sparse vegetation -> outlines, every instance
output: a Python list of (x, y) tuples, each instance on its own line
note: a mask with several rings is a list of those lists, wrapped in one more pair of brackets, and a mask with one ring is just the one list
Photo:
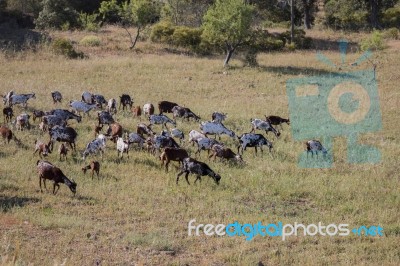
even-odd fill
[(100, 46), (101, 42), (100, 38), (96, 36), (92, 35), (88, 35), (81, 39), (80, 44), (86, 46)]

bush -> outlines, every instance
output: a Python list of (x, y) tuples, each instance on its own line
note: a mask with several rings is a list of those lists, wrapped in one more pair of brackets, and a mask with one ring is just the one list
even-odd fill
[(73, 59), (80, 58), (84, 58), (84, 54), (82, 52), (78, 52), (74, 50), (72, 43), (68, 40), (63, 38), (56, 38), (52, 43), (52, 49), (55, 53), (59, 55), (63, 55), (67, 57), (68, 58)]
[(178, 46), (192, 48), (198, 47), (201, 42), (201, 39), (202, 29), (198, 28), (192, 28), (184, 26), (178, 26), (180, 27), (176, 27), (171, 37), (171, 40), (173, 44)]
[(108, 23), (116, 23), (121, 21), (121, 15), (120, 17), (121, 8), (118, 4), (116, 0), (113, 0), (109, 1), (105, 1), (101, 2), (101, 5), (99, 9), (99, 12), (101, 16), (102, 21)]
[(383, 50), (385, 47), (384, 38), (383, 40), (383, 35), (380, 31), (376, 30), (375, 29), (368, 37), (361, 41), (361, 50), (365, 51), (366, 50), (370, 49), (371, 50)]
[(383, 12), (382, 18), (382, 22), (387, 26), (392, 27), (400, 27), (400, 4), (399, 4), (392, 8), (389, 8)]
[(93, 35), (88, 35), (90, 36), (86, 36), (80, 40), (80, 44), (84, 46), (88, 46), (92, 47), (96, 46), (100, 46), (101, 42), (99, 38), (98, 37)]
[(172, 36), (175, 30), (174, 26), (171, 22), (167, 21), (163, 21), (153, 25), (150, 36), (150, 40), (154, 42), (169, 43), (171, 43)]
[(70, 5), (68, 1), (64, 0), (43, 0), (43, 8), (35, 22), (37, 28), (41, 29), (56, 28), (54, 29), (69, 28), (74, 28), (78, 26), (78, 14)]
[[(312, 44), (312, 40), (310, 37), (306, 37), (306, 34), (304, 30), (300, 29), (295, 29), (294, 32), (294, 38), (293, 42), (295, 43), (295, 47), (299, 49), (307, 49), (311, 48)], [(284, 46), (285, 45), (290, 42), (291, 36), (291, 32), (289, 31), (287, 31), (280, 34), (280, 39), (284, 42)]]
[(98, 15), (99, 14), (93, 13), (95, 14), (80, 13), (79, 16), (79, 23), (81, 28), (86, 30), (95, 32), (98, 31), (99, 27), (99, 23), (96, 22)]

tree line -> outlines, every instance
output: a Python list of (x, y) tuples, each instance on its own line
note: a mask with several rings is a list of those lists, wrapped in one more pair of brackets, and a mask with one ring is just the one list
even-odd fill
[[(152, 26), (150, 37), (152, 41), (163, 42), (189, 48), (197, 53), (203, 53), (215, 50), (223, 51), (227, 54), (223, 65), (227, 65), (234, 52), (242, 49), (246, 51), (246, 60), (255, 63), (256, 52), (280, 49), (284, 46), (306, 48), (309, 44), (304, 32), (300, 28), (309, 29), (317, 25), (335, 29), (356, 30), (381, 29), (391, 27), (400, 27), (400, 0), (218, 0), (65, 0), (0, 0), (0, 23), (5, 19), (5, 14), (17, 16), (21, 14), (32, 16), (36, 28), (43, 30), (52, 29), (83, 29), (91, 31), (95, 31), (105, 24), (117, 24), (124, 28), (131, 42), (130, 48), (134, 48), (143, 30), (148, 26)], [(271, 27), (289, 27), (292, 23), (298, 30), (276, 34), (270, 34), (265, 29)], [(132, 26), (136, 28), (136, 32), (129, 32)]]

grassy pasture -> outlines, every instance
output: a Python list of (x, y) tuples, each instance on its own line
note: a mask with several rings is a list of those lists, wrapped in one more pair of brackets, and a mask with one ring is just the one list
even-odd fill
[[(384, 129), (378, 133), (362, 135), (362, 141), (376, 145), (382, 151), (383, 161), (376, 165), (351, 165), (346, 162), (346, 138), (336, 138), (334, 144), (335, 163), (332, 169), (301, 169), (297, 167), (297, 157), (304, 149), (302, 143), (293, 141), (289, 127), (285, 125), (280, 138), (269, 137), (274, 143), (275, 152), (272, 158), (267, 152), (255, 157), (252, 148), (244, 153), (245, 167), (229, 163), (208, 161), (204, 152), (200, 158), (223, 177), (218, 187), (208, 176), (199, 184), (193, 185), (194, 177), (190, 176), (191, 186), (181, 179), (179, 185), (175, 185), (177, 171), (173, 162), (168, 174), (164, 172), (158, 159), (144, 152), (132, 150), (129, 158), (118, 159), (114, 144), (110, 142), (101, 167), (101, 180), (92, 180), (87, 173), (85, 177), (80, 169), (85, 164), (79, 160), (84, 147), (93, 137), (92, 126), (95, 122), (95, 113), (83, 118), (82, 124), (72, 123), (78, 132), (77, 153), (70, 154), (67, 161), (59, 162), (56, 154), (50, 154), (49, 159), (78, 183), (77, 194), (74, 198), (68, 188), (62, 184), (58, 195), (40, 193), (36, 168), (37, 156), (32, 156), (35, 139), (48, 140), (48, 135), (41, 135), (37, 129), (15, 133), (25, 143), (23, 147), (1, 144), (0, 155), (0, 262), (5, 264), (34, 265), (62, 264), (71, 265), (132, 265), (255, 265), (261, 261), (264, 265), (289, 264), (308, 265), (312, 264), (325, 265), (338, 264), (399, 265), (400, 255), (399, 138), (399, 94), (397, 90), (399, 80), (400, 54), (393, 48), (375, 55)], [(30, 100), (27, 110), (15, 107), (15, 113), (30, 112), (34, 109), (48, 110), (54, 108), (49, 91), (58, 90), (64, 95), (64, 102), (56, 107), (67, 108), (69, 100), (78, 99), (84, 90), (101, 93), (108, 99), (126, 93), (132, 95), (136, 105), (163, 100), (170, 100), (189, 107), (205, 120), (209, 120), (214, 110), (228, 112), (228, 118), (225, 124), (239, 134), (250, 131), (250, 118), (262, 118), (266, 114), (289, 115), (285, 84), (288, 78), (327, 73), (331, 70), (316, 60), (314, 51), (301, 51), (290, 53), (263, 54), (259, 56), (260, 68), (242, 68), (239, 61), (233, 59), (233, 67), (226, 71), (221, 68), (222, 58), (197, 58), (163, 52), (163, 47), (146, 43), (139, 43), (139, 53), (131, 53), (126, 50), (123, 36), (100, 32), (101, 44), (95, 47), (77, 46), (91, 57), (84, 60), (67, 60), (44, 51), (19, 55), (12, 58), (0, 55), (0, 82), (3, 94), (12, 89), (19, 93), (36, 92), (36, 99)], [(236, 221), (243, 223), (277, 223), (347, 223), (351, 226), (380, 225), (384, 228), (385, 237), (302, 237), (290, 237), (286, 240), (257, 236), (250, 242), (241, 237), (188, 237), (187, 224), (192, 218), (198, 223), (230, 223)], [(139, 120), (126, 113), (119, 112), (115, 117), (129, 132), (134, 131)], [(198, 123), (178, 121), (178, 127), (187, 133), (192, 129), (198, 130)], [(338, 51), (325, 51), (327, 56), (338, 63), (340, 57)], [(221, 139), (236, 151), (236, 143), (224, 135)], [(83, 33), (69, 33), (68, 37), (79, 43)], [(361, 54), (355, 51), (349, 55), (349, 63)], [(193, 153), (194, 147), (186, 146)]]

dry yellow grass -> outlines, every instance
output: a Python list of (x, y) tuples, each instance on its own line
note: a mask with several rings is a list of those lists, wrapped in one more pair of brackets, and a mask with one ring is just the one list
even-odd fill
[[(255, 265), (260, 261), (265, 264), (329, 265), (334, 264), (398, 265), (400, 228), (399, 158), (399, 101), (397, 85), (399, 79), (400, 55), (395, 49), (375, 54), (383, 119), (383, 132), (365, 135), (362, 140), (378, 146), (383, 154), (383, 161), (376, 165), (351, 165), (346, 162), (346, 141), (342, 137), (335, 140), (335, 166), (321, 171), (297, 168), (297, 157), (303, 149), (303, 143), (293, 141), (289, 127), (285, 126), (280, 139), (268, 137), (274, 141), (275, 153), (273, 159), (268, 155), (254, 157), (252, 149), (243, 154), (246, 165), (242, 167), (220, 162), (209, 162), (204, 153), (201, 158), (223, 177), (218, 187), (209, 178), (203, 178), (202, 183), (189, 186), (182, 180), (175, 186), (176, 172), (173, 166), (166, 175), (157, 158), (144, 152), (132, 151), (129, 159), (118, 160), (114, 144), (110, 142), (102, 164), (101, 181), (82, 175), (80, 153), (94, 136), (91, 129), (96, 114), (84, 118), (81, 124), (71, 123), (78, 131), (77, 153), (69, 156), (67, 161), (59, 162), (56, 154), (51, 154), (48, 159), (57, 165), (78, 183), (76, 198), (72, 196), (67, 187), (62, 184), (58, 195), (40, 193), (35, 165), (38, 157), (33, 155), (33, 143), (36, 138), (47, 140), (47, 135), (42, 136), (37, 129), (16, 133), (27, 148), (1, 144), (0, 157), (0, 201), (3, 211), (0, 216), (0, 262), (9, 263), (43, 265), (67, 263), (65, 265), (91, 265), (98, 263), (105, 265)], [(131, 53), (121, 30), (107, 29), (98, 34), (102, 44), (98, 47), (76, 47), (91, 56), (85, 60), (67, 60), (44, 51), (21, 54), (11, 58), (2, 56), (0, 60), (0, 81), (3, 93), (12, 89), (19, 93), (35, 91), (38, 99), (29, 101), (28, 113), (33, 108), (47, 110), (54, 108), (49, 91), (59, 90), (66, 100), (56, 107), (68, 108), (68, 100), (79, 99), (84, 90), (101, 93), (108, 99), (126, 93), (132, 95), (136, 105), (163, 100), (171, 100), (189, 107), (207, 121), (215, 110), (227, 112), (228, 118), (225, 124), (239, 134), (249, 131), (251, 117), (263, 118), (263, 114), (276, 114), (287, 117), (288, 111), (285, 83), (288, 78), (317, 74), (330, 70), (316, 60), (314, 51), (266, 54), (259, 55), (260, 68), (242, 68), (240, 61), (232, 60), (233, 67), (224, 72), (221, 58), (196, 58), (165, 53), (159, 45), (139, 43), (140, 53)], [(188, 237), (187, 224), (193, 218), (199, 223), (259, 222), (346, 223), (353, 225), (382, 225), (385, 237), (290, 237), (286, 242), (278, 238), (256, 237), (247, 243), (243, 237)], [(139, 121), (127, 113), (118, 113), (115, 118), (129, 131), (134, 131)], [(198, 123), (178, 121), (178, 127), (187, 132), (191, 129), (198, 129)], [(88, 33), (74, 32), (66, 35), (77, 42)], [(327, 56), (338, 62), (339, 54), (335, 51), (327, 51)], [(234, 141), (224, 136), (223, 141), (236, 150)], [(348, 56), (354, 60), (359, 54), (355, 53)], [(26, 110), (16, 107), (17, 114)]]

